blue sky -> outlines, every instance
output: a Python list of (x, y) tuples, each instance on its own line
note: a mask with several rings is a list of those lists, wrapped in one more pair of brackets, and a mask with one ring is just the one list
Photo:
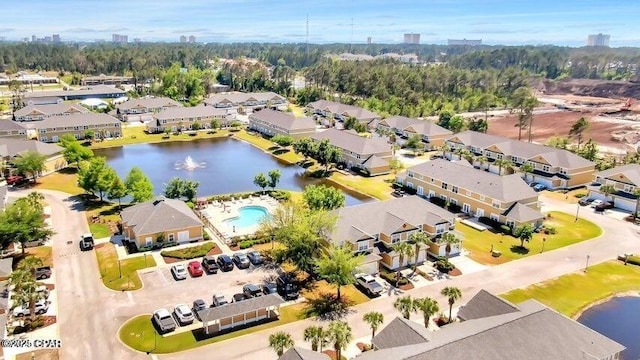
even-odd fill
[(139, 38), (145, 41), (177, 41), (180, 35), (195, 35), (200, 42), (305, 42), (306, 17), (309, 16), (309, 41), (313, 43), (346, 42), (364, 43), (369, 35), (375, 43), (400, 43), (405, 32), (421, 33), (421, 43), (445, 43), (448, 38), (482, 39), (486, 44), (549, 44), (579, 46), (584, 45), (588, 34), (603, 32), (611, 35), (611, 46), (640, 46), (640, 0), (597, 1), (589, 0), (359, 0), (311, 0), (307, 1), (275, 0), (154, 0), (21, 0), (4, 6), (0, 34), (8, 40), (15, 40), (35, 34), (39, 37), (59, 33), (64, 40), (78, 40), (111, 39), (111, 33), (128, 34), (130, 39)]

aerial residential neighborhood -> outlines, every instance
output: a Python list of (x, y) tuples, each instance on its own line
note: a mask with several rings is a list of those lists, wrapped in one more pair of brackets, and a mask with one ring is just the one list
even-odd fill
[[(578, 12), (568, 4), (499, 2), (490, 11), (469, 0), (436, 3), (375, 1), (363, 8), (340, 2), (236, 2), (127, 3), (125, 17), (118, 1), (88, 13), (78, 0), (64, 0), (53, 5), (7, 4), (0, 38), (0, 359), (31, 360), (86, 359), (271, 359), (286, 360), (451, 359), (628, 360), (640, 358), (636, 325), (640, 319), (640, 166), (640, 43), (627, 35), (639, 29), (631, 15), (640, 10), (634, 3), (625, 9), (588, 3)], [(617, 19), (605, 28), (599, 15)]]

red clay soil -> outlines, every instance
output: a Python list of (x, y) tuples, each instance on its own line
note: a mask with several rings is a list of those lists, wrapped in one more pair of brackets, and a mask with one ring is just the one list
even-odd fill
[[(583, 136), (586, 139), (592, 138), (594, 142), (600, 145), (622, 149), (625, 149), (625, 145), (611, 138), (612, 131), (628, 129), (628, 125), (591, 120), (597, 113), (565, 111), (560, 112), (534, 115), (532, 134), (533, 141), (539, 143), (543, 144), (550, 138), (554, 136), (563, 137), (567, 137), (571, 127), (579, 118), (584, 117), (590, 121), (590, 126)], [(494, 135), (506, 137), (514, 139), (518, 139), (517, 115), (512, 115), (504, 117), (489, 119), (488, 133)], [(522, 130), (522, 140), (526, 141), (528, 138), (528, 130)]]

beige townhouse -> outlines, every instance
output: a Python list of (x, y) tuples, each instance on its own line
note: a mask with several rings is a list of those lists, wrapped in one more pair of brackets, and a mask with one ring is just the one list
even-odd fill
[(209, 106), (200, 105), (193, 107), (171, 107), (161, 111), (153, 115), (153, 120), (147, 124), (147, 130), (152, 133), (156, 133), (163, 132), (167, 129), (172, 132), (194, 130), (194, 124), (198, 124), (199, 129), (211, 128), (211, 123), (214, 119), (223, 127), (228, 126), (236, 117), (226, 109), (222, 109)]
[(539, 210), (540, 206), (537, 193), (523, 181), (519, 175), (515, 174), (502, 176), (473, 168), (467, 161), (449, 161), (442, 159), (438, 159), (410, 167), (404, 172), (398, 175), (396, 181), (407, 187), (415, 189), (418, 196), (429, 198), (436, 197), (450, 204), (459, 206), (462, 212), (475, 217), (486, 217), (512, 227), (527, 223), (539, 225), (545, 217)]
[(263, 109), (249, 115), (249, 129), (270, 137), (277, 135), (287, 135), (297, 139), (306, 138), (316, 133), (316, 123), (310, 118), (305, 117), (301, 118), (297, 118), (290, 113), (286, 113), (270, 109)]
[(168, 108), (178, 107), (182, 107), (182, 104), (170, 98), (164, 97), (142, 97), (144, 98), (131, 99), (117, 105), (114, 113), (112, 114), (123, 121), (147, 121), (152, 120), (151, 114), (159, 112)]
[[(594, 177), (594, 182), (587, 187), (589, 191), (588, 197), (592, 199), (598, 199), (612, 202), (616, 208), (631, 212), (638, 211), (640, 197), (634, 194), (640, 187), (640, 164), (628, 164), (596, 173)], [(606, 195), (602, 190), (603, 186), (612, 186), (614, 191)]]
[(394, 116), (392, 117), (380, 120), (377, 125), (377, 129), (389, 131), (394, 133), (396, 138), (396, 143), (401, 145), (410, 137), (414, 135), (419, 135), (427, 151), (438, 149), (442, 147), (447, 139), (454, 133), (430, 121), (414, 119), (401, 116)]
[(63, 155), (63, 148), (55, 144), (50, 144), (44, 143), (34, 140), (7, 138), (0, 138), (0, 164), (4, 164), (0, 169), (0, 177), (7, 177), (17, 173), (17, 169), (12, 165), (14, 160), (20, 157), (27, 152), (34, 152), (45, 156), (44, 169), (38, 176), (46, 175), (66, 167), (67, 163)]
[(89, 113), (89, 110), (75, 103), (61, 103), (57, 104), (37, 105), (28, 105), (14, 112), (14, 120), (19, 122), (28, 121), (39, 121), (52, 116), (59, 116), (82, 113)]
[(286, 111), (289, 105), (289, 104), (286, 98), (274, 92), (253, 92), (249, 93), (233, 92), (232, 93), (216, 94), (208, 98), (203, 101), (204, 105), (211, 106), (217, 108), (223, 108), (228, 109), (233, 112), (237, 112), (242, 114), (254, 112), (265, 108), (269, 108), (275, 110)]
[(93, 132), (95, 139), (101, 139), (118, 138), (122, 136), (121, 123), (118, 119), (103, 113), (76, 113), (65, 115), (44, 117), (44, 119), (35, 121), (25, 121), (20, 124), (26, 129), (28, 139), (36, 139), (43, 142), (58, 142), (60, 137), (66, 134), (70, 134), (79, 139), (85, 139), (88, 131)]
[(360, 123), (364, 124), (370, 129), (374, 128), (382, 117), (378, 114), (358, 106), (349, 105), (331, 101), (323, 100), (320, 100), (310, 103), (306, 107), (306, 112), (313, 114), (315, 118), (319, 118), (325, 122), (325, 125), (332, 125), (334, 120), (336, 121), (343, 122), (348, 118), (353, 117)]

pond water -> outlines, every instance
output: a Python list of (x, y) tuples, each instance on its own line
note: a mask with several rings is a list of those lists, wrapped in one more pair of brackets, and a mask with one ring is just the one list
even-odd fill
[(596, 305), (588, 309), (578, 318), (578, 322), (610, 338), (627, 347), (621, 354), (623, 360), (633, 360), (640, 359), (640, 337), (638, 334), (638, 325), (640, 322), (640, 297), (632, 296), (615, 297), (601, 304)]
[[(152, 181), (155, 194), (161, 194), (166, 183), (174, 177), (199, 181), (198, 196), (205, 196), (228, 193), (260, 190), (253, 182), (254, 176), (261, 171), (266, 175), (270, 170), (279, 169), (281, 173), (281, 178), (277, 188), (300, 191), (307, 185), (321, 183), (320, 179), (310, 179), (304, 176), (304, 169), (295, 165), (290, 165), (280, 162), (274, 157), (247, 143), (236, 139), (222, 138), (224, 139), (210, 139), (185, 142), (173, 142), (153, 144), (137, 144), (120, 147), (94, 150), (96, 155), (106, 157), (109, 163), (123, 179), (133, 166), (139, 166)], [(355, 205), (372, 199), (353, 192), (344, 191), (346, 198), (346, 205)]]

